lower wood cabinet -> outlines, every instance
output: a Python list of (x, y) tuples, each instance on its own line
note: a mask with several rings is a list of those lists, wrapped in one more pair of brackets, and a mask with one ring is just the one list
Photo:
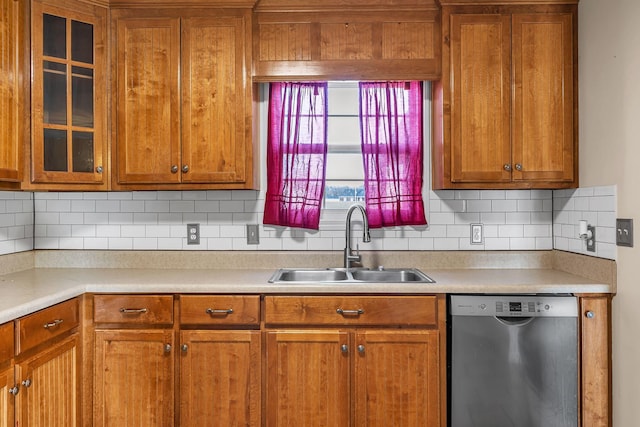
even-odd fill
[(5, 427), (14, 426), (15, 401), (14, 396), (16, 385), (14, 379), (14, 369), (12, 361), (9, 365), (0, 371), (0, 427)]
[(260, 426), (261, 348), (260, 331), (230, 330), (187, 330), (180, 332), (179, 394), (180, 410), (180, 426), (185, 427), (189, 426), (200, 427)]
[(79, 381), (78, 362), (79, 334), (74, 334), (62, 341), (16, 364), (16, 376), (21, 386), (17, 395), (17, 426), (26, 427), (65, 426), (71, 427), (80, 425), (79, 408)]
[(265, 296), (266, 350), (265, 396), (266, 426), (271, 427), (297, 424), (302, 420), (309, 426), (388, 426), (392, 419), (394, 426), (446, 426), (446, 419), (445, 312), (444, 296), (392, 297), (305, 297)]
[(173, 412), (174, 388), (174, 334), (172, 330), (95, 330), (95, 367), (94, 426), (172, 426), (174, 417)]
[[(93, 299), (95, 331), (93, 425), (122, 427), (189, 426), (227, 427), (234, 426), (261, 426), (261, 337), (259, 329), (259, 296), (95, 295)], [(179, 320), (174, 322), (174, 315), (180, 313)]]

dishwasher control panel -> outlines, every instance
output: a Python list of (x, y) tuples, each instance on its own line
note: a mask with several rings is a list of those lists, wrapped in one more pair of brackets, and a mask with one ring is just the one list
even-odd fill
[(577, 317), (578, 313), (577, 298), (572, 296), (536, 296), (502, 295), (493, 296), (483, 295), (451, 295), (450, 314), (460, 316), (486, 316), (509, 317)]

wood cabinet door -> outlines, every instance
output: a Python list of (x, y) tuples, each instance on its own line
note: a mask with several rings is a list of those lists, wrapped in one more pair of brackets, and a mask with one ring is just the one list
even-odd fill
[(115, 140), (117, 184), (137, 183), (178, 183), (180, 179), (180, 107), (179, 96), (180, 38), (180, 18), (117, 18), (115, 22), (116, 42), (114, 46), (116, 58), (115, 76), (116, 96), (114, 116), (116, 129)]
[(513, 135), (513, 180), (518, 181), (574, 181), (574, 167), (578, 160), (574, 132), (575, 124), (574, 79), (574, 57), (573, 16), (570, 12), (561, 14), (519, 14), (513, 15), (512, 31), (513, 35), (512, 47), (514, 84)]
[(17, 398), (17, 413), (18, 417), (16, 425), (23, 427), (67, 426), (72, 427), (80, 424), (79, 385), (78, 353), (79, 339), (78, 333), (31, 357), (22, 362), (16, 363), (16, 377), (21, 386)]
[(180, 425), (184, 427), (191, 426), (195, 427), (204, 426), (216, 427), (249, 426), (257, 427), (261, 425), (260, 411), (261, 405), (261, 352), (259, 331), (225, 330), (186, 330), (180, 332)]
[(251, 102), (250, 71), (251, 67), (249, 11), (238, 16), (228, 16), (197, 18), (185, 18), (182, 22), (182, 134), (182, 183), (243, 183), (249, 175), (247, 160), (251, 155)]
[(440, 410), (441, 406), (441, 393), (439, 335), (437, 330), (404, 331), (396, 330), (364, 330), (355, 333), (355, 425), (372, 427), (393, 425), (400, 427), (441, 426)]
[(266, 332), (266, 371), (265, 406), (267, 427), (291, 426), (295, 425), (345, 427), (351, 426), (350, 385), (350, 362), (349, 333), (345, 331), (331, 330), (281, 330)]
[(580, 370), (581, 374), (581, 410), (582, 426), (589, 427), (607, 427), (612, 425), (612, 413), (611, 400), (612, 396), (611, 379), (611, 296), (596, 296), (592, 297), (582, 296), (580, 300), (581, 366)]
[(14, 422), (15, 396), (10, 391), (16, 384), (14, 377), (14, 367), (12, 363), (1, 371), (0, 372), (0, 427), (10, 427), (15, 425)]
[(23, 58), (25, 49), (24, 42), (24, 12), (23, 3), (12, 0), (0, 0), (0, 180), (16, 182), (20, 181), (22, 176), (21, 155), (23, 148), (24, 123), (25, 83), (24, 77)]
[(37, 0), (32, 3), (32, 117), (31, 182), (35, 184), (88, 184), (82, 188), (105, 189), (107, 182), (107, 143), (106, 124), (107, 94), (105, 57), (106, 53), (106, 31), (107, 9), (80, 2), (68, 1), (51, 4), (44, 0)]
[(451, 183), (478, 182), (509, 182), (511, 178), (510, 168), (511, 160), (510, 112), (511, 92), (510, 16), (497, 14), (451, 14), (450, 19), (450, 87), (444, 90), (451, 90)]
[(174, 425), (174, 335), (172, 330), (95, 330), (94, 426), (141, 427), (164, 426), (169, 427)]

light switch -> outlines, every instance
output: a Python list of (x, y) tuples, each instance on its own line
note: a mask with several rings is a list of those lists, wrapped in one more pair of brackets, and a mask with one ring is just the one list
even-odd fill
[(621, 246), (633, 247), (633, 219), (620, 219), (620, 218), (616, 220), (616, 245)]

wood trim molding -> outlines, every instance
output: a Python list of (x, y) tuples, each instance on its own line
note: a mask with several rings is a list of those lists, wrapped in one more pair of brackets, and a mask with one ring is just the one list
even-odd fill
[(148, 8), (152, 7), (173, 8), (199, 7), (202, 8), (253, 8), (258, 0), (97, 0), (107, 2), (110, 7), (115, 8)]

